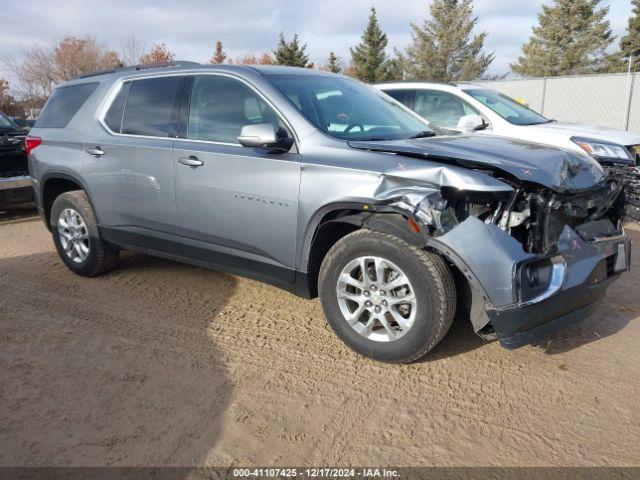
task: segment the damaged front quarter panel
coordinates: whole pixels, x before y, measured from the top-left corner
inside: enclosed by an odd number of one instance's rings
[[[430,231],[424,246],[438,251],[451,261],[468,280],[472,295],[470,309],[472,322],[476,333],[488,323],[486,310],[496,305],[505,305],[515,302],[518,294],[514,290],[513,279],[517,264],[535,256],[524,251],[521,244],[497,225],[497,219],[489,224],[472,215],[461,221],[449,201],[442,194],[443,188],[455,190],[458,195],[487,197],[495,195],[505,200],[515,195],[514,187],[481,171],[456,168],[452,166],[440,166],[436,169],[428,169],[419,176],[414,168],[408,176],[402,171],[395,171],[385,174],[375,195],[376,200],[401,213],[406,217],[415,220],[420,227]],[[416,186],[416,178],[429,181],[426,185]],[[487,208],[485,214],[489,217],[496,212]],[[465,252],[463,257],[455,252]]]
[[[537,186],[510,185],[480,171],[470,170],[475,179],[485,177],[507,188],[479,191],[459,189],[446,186],[427,188],[414,186],[400,188],[398,178],[386,176],[383,184],[396,186],[380,193],[378,197],[428,232],[424,246],[442,254],[466,277],[472,294],[469,303],[471,320],[475,331],[485,337],[497,337],[513,346],[521,340],[507,339],[519,325],[534,328],[542,316],[537,304],[566,291],[578,310],[580,295],[570,293],[573,287],[594,285],[593,292],[587,297],[595,301],[606,286],[609,279],[628,267],[628,245],[619,222],[619,203],[622,193],[617,183],[604,183],[578,193],[560,193]],[[513,318],[521,308],[523,323]],[[562,304],[556,310],[563,313]],[[615,266],[606,266],[614,260]],[[563,301],[553,299],[552,304]]]
[[[453,263],[468,280],[472,293],[471,320],[476,332],[482,329],[489,321],[485,311],[496,306],[514,304],[517,300],[517,292],[514,280],[518,264],[534,258],[533,254],[525,252],[518,241],[494,224],[483,222],[474,217],[469,217],[447,233],[428,239],[427,246],[441,253]]]
[[[408,217],[413,219],[422,225],[432,227],[432,232],[443,233],[449,230],[459,223],[455,213],[446,199],[442,195],[442,188],[465,192],[476,192],[482,194],[502,194],[514,191],[513,187],[481,171],[466,169],[443,165],[438,165],[435,167],[427,166],[420,168],[413,168],[408,172],[402,168],[388,172],[382,176],[382,180],[374,195],[376,200],[388,204]],[[418,178],[425,185],[415,185]]]

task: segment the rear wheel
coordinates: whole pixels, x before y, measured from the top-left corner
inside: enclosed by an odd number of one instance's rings
[[[355,351],[379,361],[406,363],[416,360],[424,355],[436,345],[450,328],[455,312],[456,299],[454,282],[451,271],[442,257],[412,246],[392,235],[366,230],[360,230],[346,236],[336,243],[328,253],[321,267],[319,281],[319,293],[324,312],[328,322],[339,337]]]
[[[83,191],[70,191],[62,194],[56,198],[53,204],[51,214],[51,230],[55,246],[61,259],[69,269],[80,275],[87,276],[94,276],[112,269],[116,266],[119,254],[118,250],[108,245],[100,236],[95,215],[86,195]]]

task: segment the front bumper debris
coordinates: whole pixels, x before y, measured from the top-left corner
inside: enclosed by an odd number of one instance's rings
[[[491,331],[505,348],[517,348],[583,319],[590,315],[604,296],[607,288],[620,274],[630,268],[631,243],[623,230],[617,234],[586,241],[569,226],[565,226],[560,236],[557,250],[549,261],[550,269],[547,287],[526,298],[522,297],[521,267],[528,263],[546,260],[544,256],[538,256],[525,252],[519,243],[508,234],[492,224],[487,224],[470,217],[446,234],[429,240],[428,246],[437,250],[450,259],[468,279],[472,292],[471,319],[476,333]]]

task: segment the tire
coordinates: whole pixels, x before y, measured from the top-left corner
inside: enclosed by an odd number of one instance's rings
[[[117,265],[119,250],[110,246],[101,238],[94,212],[84,191],[70,191],[57,196],[52,206],[50,224],[54,243],[60,257],[63,262],[70,270],[79,275],[90,277],[112,270]],[[73,231],[78,233],[76,238],[69,228],[68,230],[61,225],[73,225]],[[79,251],[76,247],[68,248],[73,242],[82,244]],[[74,220],[68,223],[69,218]]]
[[[452,324],[456,306],[456,294],[453,276],[449,267],[441,256],[410,245],[393,235],[362,229],[345,236],[330,249],[322,263],[319,275],[319,296],[326,319],[334,331],[350,348],[363,355],[379,361],[393,363],[409,363],[422,357],[442,339]],[[359,288],[364,286],[363,265],[365,265],[371,286],[365,288]],[[391,304],[405,298],[411,303]],[[405,286],[392,289],[394,282]],[[376,273],[378,265],[382,265],[380,273]],[[354,278],[359,287],[353,287]],[[351,315],[351,325],[346,319]],[[359,315],[359,320],[353,321]]]

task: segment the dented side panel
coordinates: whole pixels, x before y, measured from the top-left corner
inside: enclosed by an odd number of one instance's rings
[[[483,172],[431,161],[378,152],[366,152],[366,162],[361,150],[335,148],[321,135],[308,141],[304,146],[308,149],[303,152],[305,161],[301,166],[300,199],[298,217],[300,245],[297,256],[297,268],[305,273],[308,267],[307,263],[314,233],[324,217],[333,210],[356,208],[366,205],[373,211],[380,205],[392,205],[409,216],[416,210],[421,201],[440,192],[441,187],[484,192],[510,192],[514,188]],[[376,165],[376,171],[371,170],[372,163]]]

